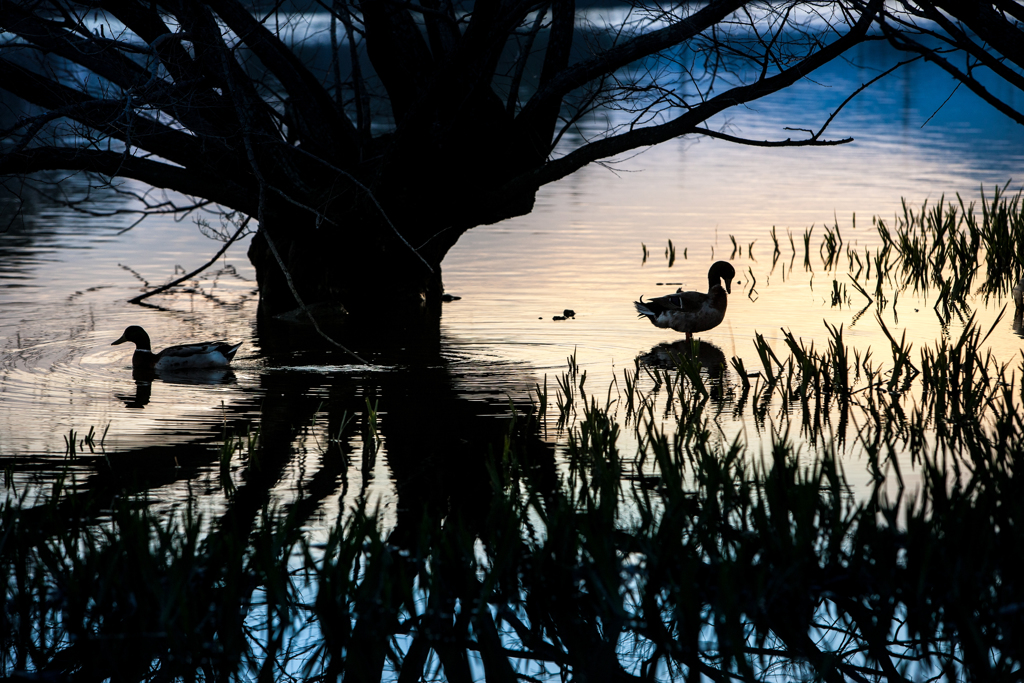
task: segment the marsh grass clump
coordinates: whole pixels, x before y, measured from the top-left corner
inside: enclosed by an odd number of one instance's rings
[[[37,517],[55,509],[56,500],[27,511],[8,501],[0,511],[4,529],[0,549],[6,593],[2,661],[5,674],[34,671],[41,676],[63,678],[78,675],[100,679],[145,680],[153,673],[154,653],[160,653],[160,669],[168,676],[194,677],[197,671],[209,677],[239,668],[238,649],[231,644],[244,640],[242,619],[247,577],[242,570],[247,552],[244,546],[231,550],[217,543],[217,536],[200,538],[200,522],[189,510],[181,520],[159,520],[140,506],[118,505],[105,525],[81,524],[74,517],[63,520],[63,528],[47,537],[38,538]],[[76,499],[65,497],[62,512],[74,512]]]
[[[1024,242],[1024,193],[1006,194],[1007,186],[995,188],[989,197],[982,188],[979,204],[966,203],[959,194],[954,203],[942,197],[933,206],[926,202],[917,211],[903,201],[902,212],[889,221],[878,217],[872,218],[880,244],[873,250],[865,246],[863,256],[853,244],[846,244],[845,253],[850,276],[857,290],[870,300],[877,300],[881,309],[887,302],[882,290],[891,287],[896,296],[908,289],[917,294],[937,293],[934,308],[942,321],[948,321],[953,313],[965,314],[967,297],[979,293],[987,297],[1006,296],[1024,273],[1024,252],[1020,247]],[[837,222],[832,228],[827,227],[819,248],[819,256],[827,272],[839,266],[843,243]],[[813,227],[804,233],[804,266],[810,271],[809,248]],[[832,295],[833,307],[843,300],[842,293],[835,288]],[[873,283],[873,295],[867,291]]]

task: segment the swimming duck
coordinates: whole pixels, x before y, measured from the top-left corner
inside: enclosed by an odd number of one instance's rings
[[[674,294],[658,297],[647,302],[642,300],[633,303],[641,317],[647,316],[656,327],[667,328],[686,334],[686,340],[691,342],[693,333],[709,330],[717,326],[723,321],[727,306],[727,293],[731,293],[731,283],[735,275],[735,270],[728,262],[720,261],[713,264],[708,272],[709,288],[707,294],[696,291],[678,291]],[[725,287],[721,284],[724,279]]]
[[[188,344],[169,347],[156,354],[152,350],[149,336],[143,328],[135,324],[126,328],[122,336],[110,345],[116,345],[126,342],[132,342],[137,346],[132,358],[133,367],[137,369],[170,370],[180,370],[210,368],[227,366],[230,362],[242,343],[232,345],[219,341]]]
[[[1020,281],[1012,288],[1012,295],[1017,311],[1024,309],[1024,277],[1022,277]]]

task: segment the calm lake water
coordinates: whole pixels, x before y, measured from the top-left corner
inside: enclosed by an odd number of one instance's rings
[[[708,266],[717,259],[729,259],[739,271],[724,324],[700,337],[708,353],[759,367],[752,339],[761,332],[782,355],[782,328],[819,347],[827,346],[826,323],[843,325],[848,344],[888,359],[888,344],[874,315],[851,292],[852,305],[831,306],[832,281],[846,282],[845,259],[838,272],[803,269],[801,235],[813,225],[812,256],[825,226],[837,224],[845,241],[863,248],[879,244],[870,217],[893,218],[904,199],[913,207],[961,195],[968,203],[1008,182],[1015,192],[1024,178],[1024,131],[935,70],[914,64],[875,85],[846,108],[830,128],[833,137],[855,137],[853,144],[827,148],[765,149],[687,137],[602,166],[595,165],[542,190],[531,215],[472,230],[443,262],[446,290],[462,298],[443,307],[440,348],[425,353],[398,339],[392,348],[357,348],[372,364],[357,366],[339,352],[320,350],[312,338],[283,351],[261,339],[255,331],[256,284],[241,242],[183,290],[150,298],[145,307],[125,303],[147,284],[158,285],[200,265],[221,246],[201,234],[194,221],[152,218],[125,232],[132,218],[86,216],[35,198],[0,239],[0,448],[9,492],[41,491],[63,472],[84,488],[106,486],[113,457],[121,468],[163,473],[145,480],[152,499],[174,506],[195,492],[217,490],[220,446],[226,430],[238,435],[249,422],[295,453],[282,472],[279,496],[312,483],[342,421],[332,404],[354,413],[376,404],[381,445],[372,458],[353,458],[326,488],[325,514],[364,490],[394,518],[402,492],[396,482],[417,473],[409,464],[457,441],[483,421],[509,413],[509,400],[524,401],[538,384],[553,386],[571,354],[587,374],[587,387],[600,397],[639,355],[682,337],[636,318],[634,299],[706,287]],[[852,90],[898,59],[883,47],[868,46],[783,94],[730,113],[715,124],[759,140],[795,136],[783,126],[816,128]],[[152,385],[133,381],[128,346],[109,346],[130,323],[146,327],[156,347],[217,338],[244,342],[231,371],[217,375],[158,378]],[[884,324],[918,348],[959,331],[958,322],[942,325],[929,298],[903,295],[883,313]],[[998,358],[1011,363],[1024,347],[1006,315],[988,342]],[[757,445],[761,437],[754,425],[743,417],[720,420],[723,440],[739,435]],[[97,446],[74,460],[65,457],[71,429],[80,440],[92,428]],[[971,300],[986,330],[1006,301]],[[366,435],[344,433],[336,447],[357,453]],[[94,208],[107,212],[129,207],[110,192]],[[773,267],[770,231],[774,225],[782,243],[782,259]],[[565,435],[552,427],[546,436],[557,454]],[[664,254],[669,239],[678,253],[671,268]],[[62,182],[73,194],[83,182],[71,176]],[[604,125],[596,120],[585,123],[583,135]],[[575,319],[552,320],[572,308]],[[788,234],[798,247],[792,264]]]

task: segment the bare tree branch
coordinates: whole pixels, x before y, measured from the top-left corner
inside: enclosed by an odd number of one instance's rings
[[[0,157],[0,175],[22,175],[44,170],[58,169],[96,173],[109,177],[131,178],[155,187],[171,189],[187,195],[206,197],[216,202],[248,213],[256,208],[251,205],[251,194],[248,189],[238,186],[226,179],[152,160],[109,151],[60,147],[32,147],[19,153]]]
[[[521,48],[507,98],[506,111],[510,116],[514,116],[519,102],[519,93],[521,81],[531,54],[534,42],[543,24],[544,19],[547,13],[547,5],[538,10],[533,24],[528,32],[524,43]]]
[[[210,5],[247,46],[255,52],[265,66],[271,70],[288,93],[306,126],[320,137],[320,143],[332,150],[342,158],[354,157],[357,146],[355,130],[347,118],[340,116],[326,90],[283,42],[258,21],[236,0],[213,0]]]
[[[692,132],[704,136],[744,145],[762,147],[792,147],[815,146],[835,146],[853,142],[854,138],[846,138],[834,140],[821,140],[813,135],[807,139],[797,140],[788,139],[776,141],[762,140],[756,140],[734,136],[702,127],[695,127]]]
[[[527,125],[534,113],[540,110],[551,101],[560,101],[566,94],[605,73],[610,73],[639,59],[683,42],[708,29],[745,4],[744,0],[721,0],[711,3],[695,13],[662,29],[643,34],[610,49],[590,59],[573,65],[563,70],[535,93],[520,113],[516,125]]]
[[[916,53],[926,60],[937,65],[969,88],[973,92],[996,109],[1018,123],[1024,125],[1024,112],[1020,111],[1009,103],[1002,100],[995,95],[983,84],[971,75],[969,71],[964,71],[953,65],[943,54],[940,50],[926,45],[912,38],[904,31],[899,31],[892,27],[890,23],[882,19],[880,23],[884,34],[896,48],[906,51]]]
[[[698,125],[712,116],[733,106],[754,100],[785,88],[838,56],[862,38],[873,21],[882,4],[881,0],[871,0],[867,9],[846,34],[780,73],[743,86],[737,86],[693,108],[667,123],[640,128],[589,143],[558,159],[550,161],[542,167],[527,173],[506,184],[498,194],[514,194],[525,192],[571,174],[583,166],[599,159],[612,157],[630,150],[657,144],[693,131]]]
[[[191,278],[205,270],[219,259],[226,251],[242,234],[250,222],[251,217],[247,216],[243,221],[231,238],[226,241],[223,246],[213,257],[200,267],[173,281],[137,296],[129,300],[128,303],[137,304],[150,297],[168,290]]]

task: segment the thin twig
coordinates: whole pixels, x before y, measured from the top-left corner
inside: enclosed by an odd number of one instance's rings
[[[239,238],[251,219],[248,215],[235,233],[213,257],[206,263],[195,270],[171,282],[137,296],[129,300],[128,303],[137,304],[149,297],[166,291],[193,277],[215,263],[220,256],[224,254],[229,247]]]
[[[814,139],[818,139],[845,106],[857,96],[861,92],[879,80],[887,76],[899,68],[909,64],[922,58],[921,55],[908,60],[902,61],[863,84],[847,97],[829,117],[816,134],[812,135]]]
[[[943,101],[920,127],[923,129],[939,112],[948,102],[955,94],[959,88],[963,83],[958,81],[956,85],[953,89],[949,96]]]

